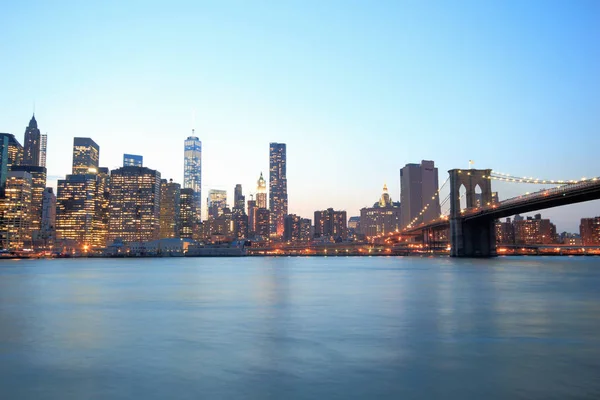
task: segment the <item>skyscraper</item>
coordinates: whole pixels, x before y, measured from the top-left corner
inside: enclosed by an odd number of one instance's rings
[[[179,237],[180,231],[179,225],[180,223],[180,205],[181,189],[180,184],[173,182],[173,180],[168,181],[164,178],[161,182],[160,222],[160,238],[175,238]]]
[[[286,144],[282,143],[270,143],[269,198],[269,205],[271,213],[271,234],[277,237],[282,237],[284,232],[284,217],[288,212],[287,180],[286,175]]]
[[[347,215],[346,211],[335,211],[331,208],[321,211],[314,211],[315,237],[329,237],[335,240],[344,240],[348,238],[347,221]]]
[[[38,164],[42,167],[46,167],[46,163],[47,145],[47,134],[43,134],[39,137],[41,138],[40,147],[40,164]]]
[[[33,232],[39,230],[41,226],[43,193],[46,187],[47,171],[45,167],[24,165],[15,165],[11,167],[11,171],[20,172],[27,172],[31,177],[31,186],[32,196],[30,210],[30,227]]]
[[[242,185],[240,184],[236,184],[234,191],[234,211],[237,210],[245,210],[245,197],[242,193]]]
[[[209,191],[209,195],[207,199],[208,213],[208,219],[215,218],[223,214],[223,209],[227,207],[227,193],[225,190],[211,189]]]
[[[83,174],[97,173],[99,165],[99,146],[90,138],[76,137],[74,139],[73,148],[72,174],[76,175]]]
[[[142,242],[159,239],[160,229],[160,207],[161,179],[160,172],[144,167],[122,167],[111,171],[110,180],[110,208],[109,231],[108,235],[109,241],[120,238],[125,242]]]
[[[76,241],[81,246],[105,245],[101,239],[95,239],[96,230],[94,224],[98,212],[96,199],[97,187],[97,175],[93,174],[70,174],[64,179],[58,181],[57,186],[56,227],[56,239],[68,239]],[[102,238],[104,232],[99,232]]]
[[[201,190],[201,176],[202,169],[201,164],[202,144],[198,137],[195,136],[194,130],[192,130],[192,135],[185,140],[184,155],[184,188],[189,188],[193,189],[196,214],[195,218],[199,222],[201,219],[201,203],[202,199]]]
[[[428,161],[424,160],[419,164],[408,164],[400,170],[401,196],[400,215],[401,213],[401,230],[414,221],[413,225],[430,221],[439,217],[441,212],[439,198],[436,194],[438,189],[438,170],[435,166],[434,161]],[[422,215],[419,215],[426,205],[429,205]]]
[[[0,187],[4,186],[7,177],[8,169],[8,159],[9,137],[5,134],[0,134]]]
[[[180,190],[180,231],[179,238],[193,239],[194,237],[196,222],[196,212],[194,198],[194,191],[190,188],[184,188]]]
[[[247,204],[248,220],[248,225],[249,237],[253,236],[256,230],[255,221],[255,216],[257,208],[256,204],[256,200],[248,200]]]
[[[124,154],[123,157],[123,167],[130,166],[143,167],[143,156],[139,155],[128,154]]]
[[[9,171],[5,183],[5,195],[0,201],[0,232],[1,248],[12,250],[21,250],[25,247],[29,247],[31,243],[31,231],[30,227],[31,217],[31,207],[32,191],[31,193],[32,180],[31,175],[25,171]]]
[[[24,139],[24,150],[23,165],[40,166],[41,139],[41,135],[34,114],[25,130]]]
[[[56,209],[56,198],[54,191],[52,187],[48,187],[43,191],[42,204],[42,215],[40,231],[40,237],[48,244],[52,244],[52,242],[55,237]]]
[[[259,178],[257,182],[256,205],[257,208],[267,208],[267,199],[266,186],[266,182],[263,176],[262,171]]]

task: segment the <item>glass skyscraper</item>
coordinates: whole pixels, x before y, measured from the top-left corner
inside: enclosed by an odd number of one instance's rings
[[[194,192],[193,200],[194,198],[196,217],[197,222],[201,220],[201,170],[202,172],[201,164],[202,144],[198,137],[196,137],[192,129],[192,136],[190,136],[185,140],[184,157],[184,188],[191,188]]]
[[[269,186],[269,204],[271,215],[271,234],[277,237],[282,237],[284,232],[284,218],[288,213],[287,179],[286,176],[286,144],[282,143],[270,143],[270,163]]]

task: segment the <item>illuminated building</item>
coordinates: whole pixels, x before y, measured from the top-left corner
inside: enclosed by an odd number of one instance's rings
[[[219,236],[228,239],[234,239],[235,235],[235,227],[234,218],[233,214],[229,208],[224,207],[219,215],[215,217],[209,219],[204,223],[210,227],[210,236]]]
[[[347,220],[347,216],[346,211],[335,211],[331,208],[321,211],[314,211],[314,219],[315,229],[314,236],[317,238],[330,238],[336,241],[348,239]]]
[[[51,244],[55,237],[56,211],[57,199],[52,187],[48,187],[43,191],[42,202],[42,215],[40,231],[40,239],[44,241],[44,246]]]
[[[256,229],[255,222],[255,215],[257,207],[256,204],[256,200],[248,200],[247,204],[248,214],[248,229],[249,233],[248,234],[251,238],[254,234]]]
[[[72,174],[77,175],[94,174],[98,172],[99,162],[99,146],[90,138],[74,137],[73,148]]]
[[[311,220],[302,218],[294,214],[287,214],[284,219],[284,230],[283,241],[308,241],[312,238],[310,236]]]
[[[40,164],[38,164],[42,167],[46,167],[47,146],[47,134],[41,134],[40,139]]]
[[[255,212],[255,227],[256,225],[255,238],[262,240],[269,240],[270,230],[270,211],[265,208],[258,208]]]
[[[160,209],[161,177],[159,172],[145,167],[122,167],[111,171],[110,180],[110,195],[109,228],[108,237],[111,242],[120,237],[125,243],[134,242],[144,242],[158,239],[160,231]]]
[[[267,208],[267,200],[266,185],[266,181],[264,180],[262,172],[261,172],[259,178],[257,182],[256,207],[259,208]]]
[[[435,166],[434,161],[428,161],[424,160],[419,164],[408,164],[400,170],[401,196],[401,216],[400,227],[404,228],[414,221],[414,225],[433,220],[439,217],[441,213],[439,196],[436,196],[438,189],[438,170]],[[429,207],[420,215],[425,206]]]
[[[244,239],[248,238],[248,216],[244,213],[233,213],[234,229],[235,239]]]
[[[282,143],[270,143],[270,151],[269,190],[269,208],[271,212],[271,234],[276,237],[282,237],[284,232],[284,217],[288,212],[288,199],[287,188],[286,165],[286,144]]]
[[[202,144],[198,137],[196,137],[192,129],[192,135],[185,140],[184,153],[184,188],[189,188],[193,189],[196,214],[195,219],[199,222],[201,219],[201,203],[202,199],[201,190],[201,176],[202,168],[201,164]]]
[[[94,233],[92,245],[96,247],[102,247],[107,243],[108,237],[109,222],[110,216],[109,212],[110,200],[110,177],[108,168],[100,167],[96,178],[96,192],[95,197],[96,209],[96,213],[94,221]]]
[[[71,240],[76,242],[81,246],[86,246],[94,245],[94,221],[97,215],[97,204],[96,200],[97,186],[97,175],[93,174],[80,174],[76,175],[68,175],[62,180],[58,180],[57,187],[56,228],[56,238],[60,240]]]
[[[541,214],[536,214],[534,218],[528,217],[524,219],[515,220],[513,224],[514,229],[515,243],[520,245],[539,244],[551,244],[556,243],[556,226],[550,222],[550,220],[541,218]]]
[[[160,238],[179,238],[180,230],[180,206],[181,188],[180,184],[173,182],[173,180],[168,181],[164,178],[161,182],[160,220]]]
[[[139,155],[125,154],[123,156],[123,166],[126,167],[128,166],[143,167],[143,156]]]
[[[32,177],[27,171],[9,171],[7,175],[5,184],[4,197],[0,199],[0,235],[3,249],[14,250],[20,250],[30,246],[31,242],[31,230],[30,226],[31,218],[32,182]]]
[[[19,165],[23,164],[23,157],[24,149],[18,141],[13,134],[5,133],[0,133],[0,146],[7,146],[7,151],[6,166],[9,171],[13,165]],[[4,140],[5,137],[8,141],[6,144]],[[4,161],[0,159],[0,163],[4,163]]]
[[[13,165],[10,170],[17,172],[21,171],[23,172],[27,172],[31,175],[32,185],[31,215],[31,226],[32,233],[39,230],[41,226],[43,193],[46,187],[46,180],[47,172],[45,167],[24,165]]]
[[[349,218],[348,225],[348,229],[353,231],[358,232],[360,228],[360,216],[353,216]]]
[[[24,138],[24,148],[23,165],[40,166],[41,137],[40,131],[38,128],[37,122],[34,114],[30,121],[28,126],[25,131]]]
[[[496,244],[515,244],[515,234],[513,224],[510,218],[507,218],[505,222],[497,221],[495,226],[496,230]]]
[[[600,245],[600,217],[596,217],[594,218],[582,218],[580,224],[580,231],[581,241],[584,246],[596,246]]]
[[[195,230],[196,218],[196,212],[194,198],[194,192],[192,188],[184,188],[180,190],[180,228],[179,237],[189,239],[193,239]]]
[[[207,200],[208,212],[208,219],[215,218],[222,215],[224,207],[227,207],[227,193],[225,190],[211,189],[208,196]]]
[[[378,202],[369,208],[362,208],[360,211],[360,233],[368,237],[373,237],[379,235],[397,231],[400,227],[400,217],[401,211],[400,203],[391,201],[386,184],[384,185],[382,194]]]

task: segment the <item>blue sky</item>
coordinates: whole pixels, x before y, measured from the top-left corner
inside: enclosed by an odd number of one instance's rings
[[[332,207],[357,215],[360,208],[376,201],[385,182],[393,199],[399,199],[399,169],[407,163],[433,158],[440,169],[440,182],[444,182],[448,168],[467,168],[469,159],[475,160],[475,167],[551,179],[570,179],[600,175],[598,156],[600,141],[600,2],[593,1],[469,1],[447,2],[407,1],[238,1],[190,2],[117,1],[88,2],[46,1],[0,2],[0,131],[14,133],[21,141],[35,101],[39,128],[48,134],[48,174],[58,177],[70,173],[72,137],[92,137],[100,146],[101,166],[120,167],[123,153],[143,154],[146,166],[160,170],[163,177],[183,181],[183,142],[193,127],[203,142],[203,197],[210,188],[227,189],[232,198],[235,183],[242,183],[246,195],[253,191],[260,171],[268,172],[268,145],[271,140],[288,144],[288,184],[290,212],[312,217],[313,210]],[[542,212],[557,223],[559,230],[577,231],[579,217],[600,215],[599,201]],[[495,184],[502,199],[536,188]]]

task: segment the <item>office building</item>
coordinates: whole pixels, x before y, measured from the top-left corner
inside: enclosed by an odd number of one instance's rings
[[[7,153],[6,161],[0,160],[0,165],[6,164],[8,173],[13,165],[19,165],[23,164],[24,149],[18,141],[13,134],[5,133],[0,133],[0,143],[3,147],[1,151],[6,145]],[[5,137],[8,140],[5,143]],[[0,153],[1,158],[3,153]]]
[[[249,237],[252,237],[254,234],[256,229],[255,224],[255,213],[257,208],[256,205],[256,200],[251,199],[253,200],[248,200],[247,204],[248,214],[248,225]]]
[[[223,209],[227,207],[227,193],[225,190],[211,189],[210,188],[209,193],[207,200],[208,214],[209,219],[218,217],[223,214]]]
[[[55,237],[56,211],[57,200],[53,187],[48,187],[43,191],[42,200],[42,214],[40,232],[39,238],[44,241],[44,248],[52,244]]]
[[[94,224],[97,217],[97,203],[96,199],[97,189],[97,174],[72,174],[66,176],[66,178],[58,181],[57,186],[56,227],[56,238],[60,240],[71,240],[76,242],[80,246],[104,246],[100,239],[95,238],[96,230]],[[99,232],[101,237],[103,232]]]
[[[234,191],[234,210],[238,210],[244,211],[245,209],[245,197],[242,193],[242,185],[240,184],[236,184]]]
[[[360,210],[360,229],[359,233],[368,237],[373,237],[398,231],[400,227],[401,210],[399,202],[393,202],[388,192],[387,186],[384,185],[382,193],[378,202],[374,203],[372,207],[365,207]]]
[[[294,214],[287,214],[284,219],[284,231],[283,240],[287,242],[307,241],[311,240],[310,232],[311,224],[311,219],[306,219]]]
[[[123,166],[125,167],[130,166],[139,167],[143,167],[143,156],[139,155],[128,154],[124,154],[123,157]]]
[[[108,237],[110,242],[118,238],[122,239],[125,243],[134,242],[144,242],[158,239],[160,232],[160,207],[161,179],[160,172],[144,167],[122,167],[111,171],[110,178],[110,201],[109,230]]]
[[[505,222],[497,221],[495,225],[496,235],[496,244],[506,244],[515,245],[515,234],[513,224],[510,218],[506,218]]]
[[[194,195],[194,190],[191,188],[184,188],[180,190],[180,210],[179,237],[183,239],[195,239],[196,223],[197,223],[196,216],[196,205]]]
[[[198,137],[195,136],[194,130],[192,130],[192,135],[185,140],[184,149],[184,188],[191,188],[194,192],[194,207],[196,211],[195,220],[200,221],[201,219],[201,204],[202,198],[201,189],[202,163],[201,165],[202,144]]]
[[[262,171],[259,178],[257,182],[256,205],[257,208],[267,208],[267,195],[266,182],[263,176]]]
[[[287,178],[286,175],[286,144],[282,143],[270,143],[270,151],[269,158],[270,162],[269,179],[269,208],[271,212],[271,232],[272,236],[279,238],[283,236],[284,230],[284,217],[288,212]]]
[[[99,147],[91,138],[75,137],[73,144],[72,175],[96,174],[98,172],[99,164]]]
[[[533,217],[518,220],[515,218],[513,225],[514,231],[515,243],[519,245],[544,244],[552,244],[557,242],[556,227],[547,219],[542,219],[541,214],[537,214]]]
[[[45,167],[24,165],[13,165],[10,170],[18,172],[19,171],[27,172],[31,175],[32,185],[31,215],[31,232],[40,230],[42,214],[42,203],[43,193],[46,187],[47,172]]]
[[[24,138],[24,142],[23,146],[24,148],[23,165],[40,166],[41,138],[40,130],[38,129],[38,125],[34,114],[25,130]]]
[[[581,241],[584,246],[600,246],[600,217],[595,217],[593,218],[582,218],[580,224],[580,233]]]
[[[11,250],[20,250],[31,247],[31,226],[32,177],[27,171],[9,171],[6,177],[4,195],[0,200],[0,232],[1,248]]]
[[[346,211],[334,211],[332,207],[326,210],[318,211],[314,211],[314,219],[315,229],[314,236],[317,238],[328,238],[335,241],[345,240],[348,238],[347,221],[347,215]]]
[[[270,211],[265,208],[258,208],[255,212],[255,239],[260,240],[268,241],[270,237]]]
[[[8,170],[9,157],[8,153],[9,143],[9,138],[7,134],[0,134],[0,188],[3,187],[7,177]]]
[[[439,198],[436,194],[438,190],[438,170],[435,166],[434,161],[428,161],[424,160],[419,164],[408,164],[400,170],[401,196],[401,229],[412,223],[414,225],[433,220],[440,217],[441,212]],[[424,211],[425,206],[429,207]],[[424,210],[423,215],[419,214]]]
[[[180,204],[181,188],[180,184],[173,182],[173,180],[168,181],[164,178],[161,182],[160,220],[160,238],[178,238],[180,234]]]
[[[41,134],[40,139],[40,166],[45,168],[46,166],[47,146],[47,134]]]
[[[244,213],[237,213],[233,212],[234,231],[234,235],[237,240],[242,240],[248,238],[249,231],[248,226],[249,225],[248,220],[248,216]]]

